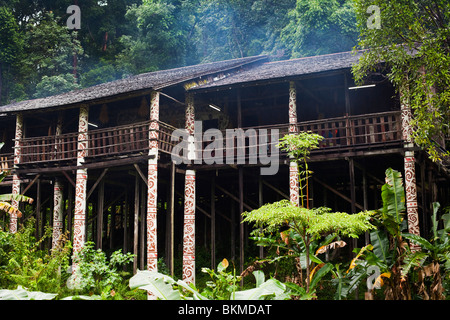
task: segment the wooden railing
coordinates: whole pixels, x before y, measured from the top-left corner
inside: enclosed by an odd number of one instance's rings
[[[150,121],[135,124],[88,131],[89,141],[87,151],[87,158],[111,157],[124,154],[144,152],[149,148],[149,131]],[[25,138],[20,140],[21,150],[21,164],[45,162],[64,161],[75,161],[77,157],[78,137],[78,133],[70,133],[56,136]],[[162,152],[170,152],[172,148],[170,140],[171,133],[176,129],[162,122],[159,122],[159,147]]]
[[[321,135],[325,138],[321,143],[320,148],[317,152],[333,151],[337,148],[373,147],[378,146],[383,147],[388,143],[401,142],[401,121],[400,112],[386,112],[380,113],[317,120],[297,123],[298,131],[310,131]],[[150,121],[109,128],[88,131],[89,142],[87,152],[87,160],[92,161],[99,159],[124,155],[146,154],[149,147],[149,133]],[[75,161],[77,156],[77,145],[78,133],[70,133],[57,136],[27,138],[20,140],[21,149],[21,164],[25,164],[45,162]],[[249,156],[251,148],[260,147],[261,141],[259,135],[259,129],[267,129],[270,137],[270,129],[278,129],[280,138],[288,133],[288,124],[243,128],[243,130],[253,129],[256,133],[256,140],[245,138],[245,154]],[[159,150],[170,155],[176,142],[171,142],[171,135],[176,128],[162,122],[158,122],[159,126],[158,134]],[[223,156],[232,154],[236,156],[240,154],[236,147],[232,150],[225,150],[227,133],[223,132]],[[203,141],[202,149],[211,142]],[[267,142],[275,145],[278,141],[268,141]]]

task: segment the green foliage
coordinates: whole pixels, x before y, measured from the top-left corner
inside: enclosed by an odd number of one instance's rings
[[[297,164],[299,172],[298,180],[299,184],[301,206],[305,208],[305,201],[307,206],[309,209],[308,186],[309,178],[313,172],[309,170],[307,161],[309,157],[311,150],[318,149],[319,147],[319,142],[325,138],[323,136],[309,132],[300,132],[296,134],[289,134],[280,139],[280,141],[277,147],[286,152],[290,157],[294,159]]]
[[[0,300],[50,300],[54,299],[57,295],[57,294],[38,292],[40,291],[29,291],[23,288],[19,285],[16,290],[0,289]]]
[[[400,236],[401,229],[404,214],[406,209],[405,204],[405,196],[401,174],[401,173],[390,168],[386,170],[386,183],[382,187],[382,192],[381,194],[383,202],[383,207],[381,211],[383,223],[390,233],[392,235],[396,237]]]
[[[192,284],[188,284],[181,280],[176,281],[171,277],[157,272],[145,271],[139,271],[130,280],[129,285],[132,290],[138,288],[149,292],[161,300],[264,300],[280,300],[289,299],[293,294],[298,295],[305,292],[294,285],[288,286],[273,278],[266,280],[263,271],[257,271],[253,272],[256,282],[255,288],[244,290],[239,290],[236,284],[240,278],[235,276],[235,271],[231,272],[226,272],[228,262],[225,259],[218,265],[217,272],[203,267],[202,272],[208,273],[211,277],[211,281],[204,290],[200,290]]]
[[[355,214],[350,214],[338,212],[334,213],[328,208],[320,208],[308,209],[294,206],[287,200],[281,200],[281,201],[265,205],[258,209],[252,211],[243,213],[244,222],[255,223],[255,228],[263,227],[262,232],[276,232],[283,224],[288,223],[289,227],[295,229],[300,235],[304,236],[308,235],[315,238],[319,238],[331,233],[346,237],[352,237],[356,238],[360,234],[374,228],[368,220],[373,213],[368,211]]]
[[[64,74],[52,76],[48,76],[44,75],[41,80],[36,86],[36,92],[32,97],[37,98],[45,97],[62,93],[82,88],[79,84],[77,84],[73,74],[68,73]]]
[[[34,219],[29,219],[26,225],[20,228],[17,233],[13,234],[6,232],[0,231],[0,286],[3,288],[14,288],[19,285],[34,291],[39,291],[53,293],[59,293],[63,291],[65,287],[65,282],[69,275],[64,272],[68,266],[71,247],[70,242],[66,241],[62,241],[62,246],[57,250],[48,253],[39,249],[40,244],[46,239],[51,236],[51,229],[47,228],[43,237],[38,242],[34,237]]]
[[[354,0],[360,32],[358,48],[366,49],[360,62],[353,67],[353,73],[358,83],[362,83],[372,72],[381,68],[385,70],[389,79],[402,94],[401,103],[410,106],[414,116],[411,124],[415,128],[412,133],[415,143],[427,150],[432,160],[438,160],[450,155],[439,147],[447,136],[450,120],[450,52],[449,33],[450,13],[448,9],[448,2],[444,0],[434,1],[419,1],[415,0],[399,1],[377,0]],[[381,28],[375,29],[367,28],[367,20],[370,16],[366,12],[369,5],[375,5],[380,8]]]
[[[352,3],[352,1],[326,0],[297,0],[295,8],[289,11],[289,22],[283,29],[281,34],[282,44],[289,50],[290,56],[294,58],[298,57],[315,55],[346,51],[350,51],[357,42],[358,31],[356,27],[356,19]]]
[[[318,279],[324,276],[326,272],[331,270],[331,266],[325,264],[318,258],[312,254],[318,240],[323,237],[328,236],[326,240],[322,245],[328,245],[336,236],[351,237],[355,238],[359,235],[374,228],[369,219],[373,213],[368,211],[351,215],[344,213],[332,213],[330,208],[322,208],[308,209],[292,205],[289,200],[281,200],[281,201],[265,205],[258,209],[248,212],[243,213],[244,218],[244,222],[254,223],[256,228],[252,233],[260,245],[274,245],[287,249],[286,254],[296,254],[305,261],[303,268],[306,269],[306,292],[308,293],[315,288],[310,284],[316,285],[318,280],[314,281],[310,276],[311,270],[311,261],[316,263],[325,265],[325,267],[321,272],[316,274]],[[267,233],[276,233],[281,226],[288,228],[289,233],[285,232],[281,233],[282,243],[271,237],[267,238]]]
[[[80,289],[80,293],[88,293],[101,295],[105,298],[119,298],[119,296],[115,297],[116,293],[125,294],[124,292],[120,293],[121,285],[124,277],[128,275],[128,273],[119,271],[120,268],[133,261],[134,255],[130,253],[122,254],[121,249],[112,253],[108,260],[105,253],[100,249],[94,250],[94,243],[89,241],[85,243],[81,251],[74,259],[78,265],[78,274],[73,281],[77,281],[75,288]],[[110,294],[114,291],[113,295]]]

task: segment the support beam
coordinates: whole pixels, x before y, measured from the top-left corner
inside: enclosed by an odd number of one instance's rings
[[[348,197],[343,194],[330,186],[322,181],[318,179],[315,177],[313,177],[314,180],[321,185],[332,192],[350,203],[352,203],[352,202],[351,198]],[[364,207],[359,204],[355,202],[355,207],[361,210],[365,210],[362,208]]]
[[[76,188],[76,184],[66,171],[62,171],[63,174],[71,184],[74,188]]]
[[[109,169],[110,168],[105,168],[94,184],[89,191],[87,195],[86,200],[90,197],[95,189],[102,180]]]
[[[240,203],[240,199],[224,188],[217,184],[216,183],[216,188],[223,192],[223,193],[227,195],[232,199],[237,202]],[[249,205],[244,202],[243,204],[244,208],[250,211],[254,210],[255,209],[249,206]]]
[[[21,162],[21,140],[23,137],[23,118],[22,114],[17,114],[16,119],[15,139],[14,154],[14,169],[16,169]],[[12,194],[16,195],[20,194],[20,179],[17,173],[13,174]],[[11,213],[10,216],[9,226],[9,230],[12,234],[17,232],[17,213]],[[19,204],[18,200],[12,200],[12,206],[18,210]]]
[[[35,182],[39,179],[40,175],[41,174],[37,174],[33,179],[22,192],[22,195],[25,195],[28,190],[33,186]]]

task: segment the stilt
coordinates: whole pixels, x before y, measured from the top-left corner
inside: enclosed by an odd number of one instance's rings
[[[63,185],[60,178],[56,178],[54,184],[54,196],[53,219],[53,224],[52,245],[52,249],[57,249],[58,241],[62,233],[63,225],[63,212],[64,208],[63,195]]]
[[[215,198],[215,174],[213,174],[211,182],[211,198],[210,202],[211,208],[211,268],[214,269],[216,265],[216,256],[215,251],[216,241],[216,219]]]
[[[152,271],[157,271],[157,257],[158,259],[157,250],[157,176],[158,170],[157,166],[158,162],[158,154],[159,106],[159,92],[154,91],[151,93],[150,114],[150,120],[152,121],[149,128],[149,156],[153,156],[148,161],[148,183],[147,206],[147,270]]]
[[[169,251],[169,255],[168,253],[169,261],[168,266],[170,274],[173,276],[174,274],[174,228],[175,206],[175,178],[176,172],[175,163],[171,162],[170,171],[170,183],[169,206],[169,245],[168,243]]]
[[[87,168],[80,168],[84,162],[84,159],[87,154],[88,142],[88,118],[89,110],[87,106],[81,106],[79,116],[78,143],[77,162],[78,170],[77,168],[76,181],[75,206],[74,220],[73,251],[75,256],[79,253],[83,246],[85,241],[85,226],[86,210],[87,176]],[[76,261],[74,261],[74,265],[73,272],[76,272]]]
[[[22,114],[17,114],[16,119],[16,123],[14,153],[14,168],[17,168],[17,166],[21,161],[21,141],[20,141],[23,137],[23,118]],[[20,194],[20,179],[18,175],[14,172],[13,176],[12,195],[16,195]],[[9,230],[12,234],[17,232],[17,216],[15,213],[11,213],[10,216]],[[19,202],[13,199],[12,204],[15,209],[19,208]]]
[[[103,245],[103,231],[104,203],[104,192],[105,184],[104,180],[102,180],[99,185],[98,189],[97,210],[97,242],[96,240],[97,245],[97,249],[102,249]]]
[[[140,193],[139,187],[140,185],[140,178],[138,174],[136,174],[135,178],[134,199],[134,218],[133,239],[133,252],[134,256],[133,261],[133,274],[136,274],[137,270],[138,255],[139,227],[139,213],[140,203],[139,199]]]
[[[411,109],[408,102],[400,89],[401,112],[402,122],[402,137],[404,141],[404,146],[406,150],[404,156],[405,185],[406,197],[406,204],[408,224],[408,232],[416,235],[420,235],[417,196],[415,166],[415,158],[414,151],[407,149],[413,148],[414,144],[412,138],[412,128],[410,123],[412,116]],[[416,251],[420,249],[420,246],[410,243],[411,250]],[[406,90],[405,86],[403,90]]]
[[[185,179],[184,204],[184,220],[183,243],[183,280],[187,283],[195,283],[195,202],[195,189],[196,185],[195,180],[196,174],[194,170],[186,170]],[[190,93],[186,93],[186,114],[185,127],[188,133],[192,137],[194,134],[195,125],[194,100],[194,96]]]
[[[243,219],[242,214],[244,211],[244,200],[243,179],[243,168],[241,165],[238,170],[239,178],[238,177],[239,183],[239,233],[240,255],[240,271],[241,275],[244,269],[244,225],[242,222]],[[243,278],[241,281],[241,287],[243,284]]]

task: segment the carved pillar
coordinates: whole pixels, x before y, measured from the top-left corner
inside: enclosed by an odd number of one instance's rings
[[[408,225],[408,232],[412,234],[420,235],[418,209],[416,184],[415,163],[415,158],[414,151],[408,151],[405,151],[404,160],[405,180],[406,202]],[[412,116],[411,109],[406,97],[400,93],[401,103],[402,127],[402,137],[404,141],[404,148],[412,148],[414,145],[412,137],[412,128],[410,123]],[[420,247],[411,243],[411,250],[418,250]]]
[[[187,283],[195,283],[195,176],[196,174],[194,170],[186,170],[185,181],[184,204],[184,222],[183,245],[183,280]],[[194,106],[194,96],[189,92],[186,96],[186,117],[185,128],[190,136],[193,137],[195,125],[194,124],[195,117]]]
[[[63,186],[62,181],[56,177],[54,185],[54,196],[53,219],[53,224],[52,245],[52,249],[56,249],[59,239],[62,233],[63,225],[63,212],[64,208],[63,203]],[[55,135],[56,136],[55,143],[55,150],[56,158],[58,158],[59,146],[60,144],[59,137],[62,133],[62,113],[59,113],[57,123]]]
[[[21,161],[21,141],[19,140],[23,138],[23,118],[22,114],[17,114],[16,119],[15,141],[14,154],[14,168],[17,168],[17,166]],[[12,195],[16,195],[20,194],[20,179],[18,175],[14,172],[13,176]],[[17,217],[16,213],[11,213],[10,216],[9,230],[12,234],[17,232]],[[12,204],[13,208],[18,208],[19,202],[13,199]]]
[[[158,152],[159,108],[159,92],[154,91],[151,93],[150,112],[150,119],[151,121],[149,129],[149,156],[155,156],[148,160],[148,174],[147,207],[147,269],[150,271],[157,271],[157,174]]]
[[[54,201],[53,222],[52,245],[52,250],[57,248],[58,241],[62,233],[63,225],[63,185],[60,179],[56,177],[54,185]]]
[[[290,200],[293,205],[299,206],[299,194],[298,171],[298,166],[296,162],[291,158],[289,169],[289,176]],[[297,116],[296,93],[296,89],[295,82],[291,81],[289,89],[289,134],[297,134]]]
[[[82,248],[85,241],[85,225],[87,182],[87,168],[81,168],[87,155],[88,141],[88,120],[89,108],[81,105],[79,115],[78,143],[77,162],[78,167],[76,175],[76,188],[75,201],[74,220],[73,224],[74,228],[73,241],[73,250],[75,256]],[[76,267],[76,260],[75,265]]]

